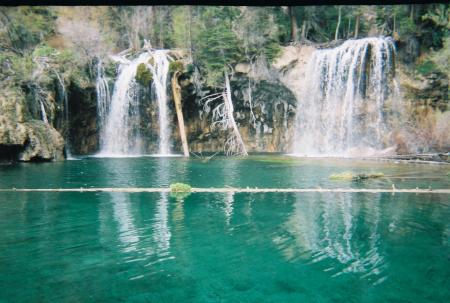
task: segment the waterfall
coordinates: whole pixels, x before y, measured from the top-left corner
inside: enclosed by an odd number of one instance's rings
[[[140,121],[139,108],[138,84],[136,82],[135,78],[138,65],[142,63],[146,64],[150,57],[150,53],[144,52],[132,61],[123,60],[119,68],[119,74],[115,83],[111,101],[101,133],[101,148],[100,153],[106,155],[112,155],[116,156],[141,154],[141,142],[139,126]]]
[[[163,155],[170,155],[170,138],[171,130],[169,120],[169,115],[167,89],[167,81],[169,70],[169,58],[166,50],[156,50],[152,52],[145,52],[141,54],[136,58],[130,61],[124,57],[112,57],[118,62],[120,62],[119,70],[119,74],[115,82],[112,96],[110,102],[108,101],[109,95],[107,82],[104,76],[104,72],[103,67],[98,66],[97,82],[97,95],[99,123],[101,131],[100,147],[101,145],[100,155],[115,156],[140,155],[144,152],[142,145],[142,139],[140,133],[140,105],[142,97],[139,93],[140,88],[135,78],[138,66],[143,63],[151,70],[153,79],[152,88],[155,94],[158,105],[159,125],[159,147],[158,154]]]
[[[169,69],[169,64],[168,57],[165,50],[156,50],[153,55],[154,62],[153,65],[149,65],[153,75],[153,86],[155,90],[158,104],[159,139],[159,149],[158,153],[161,155],[170,155],[170,133],[171,133],[168,114],[167,82]]]
[[[319,49],[314,52],[307,66],[309,79],[303,84],[299,100],[294,143],[294,153],[299,154],[329,156],[355,156],[366,155],[382,149],[388,145],[389,125],[391,114],[395,108],[396,98],[393,98],[395,89],[393,84],[395,72],[395,47],[392,39],[383,37],[348,40],[340,46],[332,49]]]
[[[65,145],[66,155],[67,159],[73,159],[71,152],[70,143],[70,128],[69,113],[69,109],[68,98],[67,93],[65,89],[65,85],[63,80],[59,74],[56,70],[53,70],[57,78],[61,88],[61,96],[63,100],[64,104],[64,110],[63,114],[65,116],[63,117],[65,124]]]
[[[43,101],[40,99],[39,99],[41,114],[42,121],[46,124],[49,124],[45,109]]]
[[[106,120],[106,118],[110,101],[110,95],[108,83],[107,78],[106,80],[103,64],[100,59],[97,64],[96,92],[97,104],[97,118],[98,128],[102,133]],[[103,146],[104,142],[103,136],[100,136],[100,146]]]

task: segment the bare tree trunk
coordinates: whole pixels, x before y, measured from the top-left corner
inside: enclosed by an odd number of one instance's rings
[[[338,38],[339,31],[341,20],[341,12],[342,6],[339,6],[338,15],[338,22],[336,28],[335,36],[335,40],[339,39]]]
[[[393,17],[393,35],[395,38],[396,34],[396,14],[394,14]]]
[[[351,18],[349,17],[348,19],[349,23],[348,21],[348,25],[347,38],[346,36],[347,40],[350,36],[351,24]]]
[[[297,21],[294,12],[294,7],[290,6],[289,7],[289,14],[291,29],[291,39],[293,42],[297,42],[298,41],[297,28]]]
[[[240,145],[241,149],[241,155],[246,156],[248,155],[243,141],[235,121],[233,116],[234,110],[234,109],[231,97],[231,89],[228,74],[225,70],[225,75],[226,93],[224,93],[224,99],[225,105],[228,109],[227,112],[231,115],[231,119],[230,119],[232,124],[233,130],[235,136],[238,141],[237,143]]]
[[[357,38],[359,33],[359,28],[360,16],[359,13],[356,17],[355,26],[355,33],[354,37]]]
[[[301,40],[303,41],[305,40],[307,35],[306,34],[306,21],[303,21],[302,25],[301,34]]]
[[[192,14],[191,7],[189,4],[188,9],[188,18],[189,22],[188,26],[189,40],[189,56],[190,62],[193,62],[192,53]]]
[[[182,142],[183,152],[185,157],[189,157],[189,150],[187,142],[186,134],[185,129],[184,119],[182,111],[181,98],[181,89],[178,83],[178,79],[179,73],[180,72],[176,71],[173,76],[172,79],[172,88],[178,123],[179,126],[180,136]]]

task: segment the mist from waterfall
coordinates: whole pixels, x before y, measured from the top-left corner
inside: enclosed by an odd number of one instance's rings
[[[395,84],[395,49],[393,39],[384,37],[347,40],[341,46],[331,49],[319,49],[314,52],[308,64],[307,79],[302,85],[301,97],[299,99],[293,150],[295,154],[314,156],[358,156],[373,153],[389,146],[389,121],[397,109],[397,100]]]

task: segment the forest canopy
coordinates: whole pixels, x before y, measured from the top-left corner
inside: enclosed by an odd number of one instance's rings
[[[154,48],[179,48],[187,51],[193,64],[199,68],[207,84],[214,85],[221,81],[223,70],[240,62],[271,61],[278,55],[282,46],[294,43],[328,43],[336,40],[379,35],[390,35],[406,50],[406,61],[423,63],[423,69],[437,68],[448,73],[449,44],[448,31],[449,27],[449,4],[418,4],[414,5],[368,6],[308,6],[286,7],[157,6],[83,7],[0,7],[0,61],[2,68],[11,67],[19,72],[16,81],[30,73],[36,66],[36,56],[46,57],[70,78],[69,71],[78,77],[77,82],[89,81],[93,76],[93,66],[96,61],[105,57],[109,54],[127,49],[138,51],[145,43]]]

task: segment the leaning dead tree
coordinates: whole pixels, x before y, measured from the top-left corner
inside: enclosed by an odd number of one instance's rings
[[[211,130],[217,129],[228,132],[228,134],[224,146],[224,151],[226,156],[247,156],[248,154],[236,123],[233,115],[234,109],[231,97],[231,91],[228,73],[225,71],[225,90],[220,93],[212,94],[203,98],[206,99],[204,106],[205,111],[209,112],[211,102],[218,99],[224,100],[212,110],[212,119]]]
[[[175,105],[179,128],[181,140],[182,142],[183,152],[185,157],[189,157],[189,150],[187,142],[185,127],[183,115],[182,111],[181,96],[181,88],[178,82],[179,71],[176,71],[173,76],[172,79],[172,86],[173,94]]]

